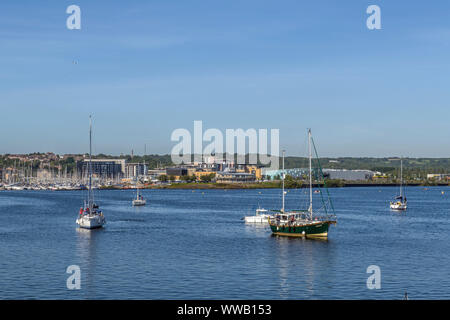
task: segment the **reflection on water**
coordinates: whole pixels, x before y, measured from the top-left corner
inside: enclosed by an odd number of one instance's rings
[[[322,288],[323,284],[323,279],[331,277],[334,269],[334,250],[332,242],[326,239],[311,239],[299,237],[288,237],[273,235],[271,236],[276,242],[276,249],[274,253],[276,254],[277,267],[279,272],[280,292],[280,298],[285,299],[292,297],[292,291],[296,291],[300,290],[305,293],[307,297],[316,298],[321,294],[315,289]]]
[[[88,297],[95,297],[95,281],[94,281],[96,269],[96,258],[98,254],[97,247],[98,249],[97,241],[101,240],[100,235],[105,229],[98,229],[92,230],[76,227],[76,234],[77,238],[76,245],[76,254],[80,262],[81,273],[82,275],[82,280],[83,294]]]
[[[431,188],[424,192],[421,188],[408,188],[408,211],[404,213],[390,212],[389,201],[397,188],[343,188],[330,190],[338,216],[338,225],[330,227],[328,240],[296,238],[273,236],[268,225],[246,224],[240,219],[259,206],[270,209],[280,207],[280,190],[210,190],[199,192],[188,190],[143,190],[144,197],[152,203],[144,207],[131,207],[132,191],[98,191],[97,198],[108,222],[105,228],[97,230],[78,229],[75,223],[82,193],[76,191],[62,192],[0,192],[0,285],[0,298],[87,299],[359,299],[401,299],[406,289],[411,299],[450,299],[449,255],[441,254],[450,251],[450,215],[449,188]],[[81,266],[82,290],[69,292],[65,285],[67,278],[66,267],[73,264]],[[366,268],[371,265],[379,265],[382,272],[382,290],[375,291],[366,289]],[[293,191],[287,194],[286,209],[297,208],[303,190]]]

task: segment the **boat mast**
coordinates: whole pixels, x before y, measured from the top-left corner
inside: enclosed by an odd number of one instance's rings
[[[401,172],[400,187],[400,197],[402,197],[402,201],[403,201],[402,188],[403,181],[402,180],[402,174],[403,170],[402,163],[402,156],[401,158],[401,170],[400,174]]]
[[[308,138],[309,156],[309,169],[310,195],[310,203],[308,211],[309,211],[312,220],[313,206],[313,202],[312,204],[313,199],[312,194],[312,157],[311,138],[311,129],[308,129]]]
[[[283,214],[285,211],[285,189],[284,191],[285,185],[285,169],[284,162],[285,154],[285,150],[283,150],[282,153],[282,210],[281,210]]]
[[[136,173],[136,182],[137,194],[136,198],[138,201],[139,197],[139,175],[140,167],[140,163],[138,163]]]
[[[89,117],[90,121],[89,140],[89,183],[88,200],[88,204],[90,212],[91,212],[93,208],[93,204],[92,185],[92,116],[90,115]]]

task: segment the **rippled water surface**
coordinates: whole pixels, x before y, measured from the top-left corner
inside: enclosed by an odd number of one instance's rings
[[[131,208],[132,191],[97,191],[96,196],[108,222],[103,230],[86,231],[77,229],[75,220],[85,192],[9,191],[0,192],[0,298],[7,299],[401,299],[406,291],[411,299],[450,299],[450,187],[433,188],[409,187],[408,191],[408,213],[395,213],[388,210],[388,202],[396,192],[396,188],[343,188],[330,190],[338,217],[338,225],[330,227],[329,241],[284,238],[272,236],[268,227],[260,227],[244,224],[241,218],[254,212],[257,207],[280,208],[280,190],[143,190],[148,202],[147,207]],[[381,290],[368,290],[365,284],[369,275],[365,272],[370,264],[381,267]],[[79,265],[81,269],[81,290],[68,290],[66,268],[70,265]],[[291,190],[287,197],[287,208],[306,207],[305,190]]]

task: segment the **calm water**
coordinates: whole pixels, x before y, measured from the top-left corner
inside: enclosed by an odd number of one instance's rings
[[[216,190],[204,191],[178,190],[148,190],[143,192],[149,204],[141,208],[131,208],[132,191],[97,191],[96,195],[108,221],[104,230],[84,231],[76,228],[75,220],[85,192],[10,191],[0,192],[0,298],[5,299],[303,299],[401,299],[406,291],[411,299],[450,299],[450,188],[446,187],[424,189],[409,187],[408,191],[408,213],[394,213],[388,210],[388,200],[396,193],[396,188],[344,188],[331,190],[339,223],[331,228],[328,241],[309,240],[274,237],[268,228],[245,225],[241,219],[244,215],[252,214],[259,205],[266,208],[280,208],[280,190]],[[68,265],[80,265],[82,279],[81,290],[69,291],[66,287]],[[382,273],[382,290],[367,290],[368,265],[379,265]],[[305,203],[304,190],[293,190],[288,193],[287,207],[296,208]]]

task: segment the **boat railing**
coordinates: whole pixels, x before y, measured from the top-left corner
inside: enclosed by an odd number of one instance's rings
[[[299,214],[296,218],[292,220],[293,219],[277,219],[277,215],[271,216],[268,218],[269,224],[290,226],[306,224],[317,222],[329,222],[333,224],[337,223],[337,219],[335,215],[329,215],[313,216],[311,220],[310,215],[306,214]]]

